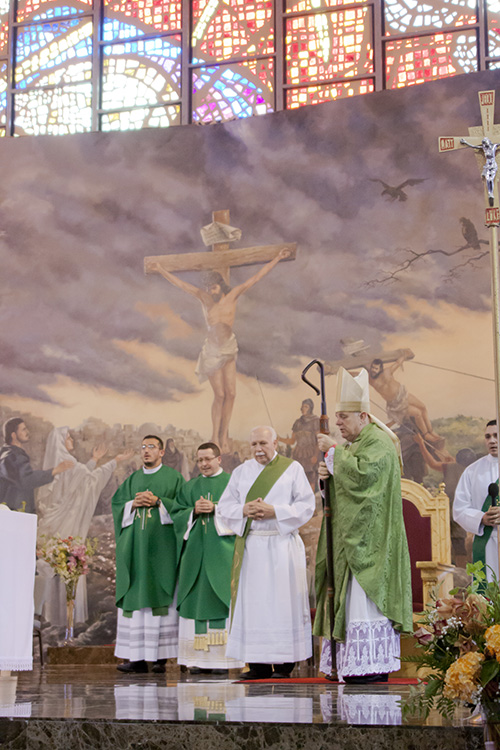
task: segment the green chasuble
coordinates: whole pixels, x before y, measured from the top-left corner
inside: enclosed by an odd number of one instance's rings
[[[365,427],[351,445],[336,446],[334,454],[334,475],[330,478],[335,592],[334,598],[335,618],[333,637],[341,642],[345,639],[346,614],[346,596],[349,574],[353,574],[367,595],[400,633],[413,631],[410,562],[402,509],[399,459],[392,441],[386,433],[371,422]],[[314,634],[329,637],[329,617],[327,599],[326,566],[326,531],[324,518],[317,550],[316,575],[317,610],[314,626]]]
[[[162,466],[156,473],[145,474],[142,469],[133,473],[118,489],[112,499],[112,508],[114,520],[116,544],[116,605],[127,613],[144,608],[151,607],[154,614],[167,614],[175,592],[177,562],[176,543],[174,529],[172,524],[165,525],[161,523],[158,507],[136,509],[133,523],[126,528],[122,528],[123,513],[125,504],[134,498],[137,492],[149,490],[160,499],[170,515],[174,501],[185,481],[180,473],[170,467]]]
[[[196,516],[187,540],[183,540],[191,513],[197,500],[204,497],[217,504],[230,478],[229,474],[224,472],[214,477],[198,476],[184,485],[172,509],[172,514],[177,540],[178,557],[180,557],[179,580],[177,599],[177,609],[183,618],[196,620],[195,630],[197,634],[207,633],[207,620],[210,627],[223,629],[229,612],[232,557],[234,548],[235,536],[219,536],[215,527],[214,514],[201,514]]]

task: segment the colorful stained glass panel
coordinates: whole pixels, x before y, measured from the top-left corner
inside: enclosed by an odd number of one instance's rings
[[[500,57],[500,0],[489,0],[487,4],[488,37],[488,56],[493,57]]]
[[[273,59],[268,59],[235,64],[200,68],[193,71],[193,97],[192,101],[194,122],[210,123],[272,112],[274,108],[273,79]]]
[[[353,3],[355,2],[366,3],[366,0],[286,0],[286,12],[290,13],[307,11],[324,8],[326,9]]]
[[[48,90],[38,89],[15,95],[15,135],[59,135],[91,131],[92,117],[91,103],[92,91],[90,83],[77,86],[68,86]]]
[[[0,125],[5,126],[6,122],[7,89],[7,61],[4,60],[0,60]]]
[[[374,92],[374,83],[373,79],[365,79],[319,86],[311,86],[287,90],[286,95],[286,109],[292,109],[307,105],[313,105],[328,101],[335,101],[339,99]]]
[[[473,72],[477,70],[477,44],[475,34],[457,32],[420,37],[404,40],[399,40],[386,43],[386,66],[387,88],[397,88],[452,76],[462,73]]]
[[[5,53],[7,49],[9,30],[8,26],[9,18],[9,0],[0,0],[0,54]]]
[[[101,130],[106,132],[111,131],[121,131],[136,130],[144,128],[165,127],[180,124],[180,105],[174,106],[147,108],[141,108],[124,111],[103,114],[101,117]]]
[[[458,27],[468,24],[477,23],[477,0],[437,0],[422,2],[414,0],[384,0],[386,33],[405,33],[412,30],[427,28],[440,28],[452,26]]]
[[[104,0],[104,8],[105,18],[118,20],[129,19],[129,24],[150,33],[155,30],[163,32],[180,30],[182,21],[182,5],[181,0]]]
[[[17,21],[34,20],[55,19],[70,15],[89,13],[92,9],[92,0],[75,0],[57,5],[53,0],[18,0],[16,18]]]
[[[233,57],[245,57],[253,55],[265,55],[274,52],[274,28],[273,15],[274,5],[273,0],[229,0],[225,3],[218,0],[193,0],[193,24],[192,41],[193,57],[194,61],[211,60],[221,61]]]
[[[102,109],[112,109],[155,104],[161,102],[176,101],[180,99],[180,36],[171,36],[164,38],[143,40],[104,46],[103,54]]]
[[[361,75],[373,72],[372,17],[371,8],[361,7],[333,13],[326,13],[294,18],[287,21],[286,42],[286,57],[287,83],[304,83],[354,75]]]
[[[63,83],[70,83],[91,79],[92,31],[92,22],[87,19],[74,19],[70,21],[51,22],[40,25],[21,27],[18,31],[16,43],[16,62],[14,78],[16,87],[21,88],[31,85],[40,85],[42,77],[45,84],[56,85]]]

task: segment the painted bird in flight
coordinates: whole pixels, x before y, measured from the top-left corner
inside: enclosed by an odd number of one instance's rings
[[[384,188],[381,194],[382,196],[386,195],[393,201],[397,199],[400,201],[406,201],[408,197],[403,188],[416,185],[424,181],[429,178],[417,179],[409,179],[397,186],[391,186],[380,179],[376,178],[368,178],[372,181],[381,183]]]

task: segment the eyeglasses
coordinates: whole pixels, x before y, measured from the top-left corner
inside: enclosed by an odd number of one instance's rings
[[[144,444],[141,446],[141,450],[145,450],[147,449],[152,450],[156,449],[160,450],[159,446],[154,444]]]

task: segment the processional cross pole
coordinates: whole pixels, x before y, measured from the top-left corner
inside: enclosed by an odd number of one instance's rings
[[[476,152],[476,156],[484,183],[485,213],[485,223],[490,231],[490,246],[494,347],[496,408],[497,430],[500,422],[500,311],[498,233],[498,227],[500,223],[500,211],[498,187],[498,162],[497,149],[500,144],[500,124],[494,124],[495,90],[478,92],[481,114],[482,126],[469,127],[469,136],[467,140],[462,137],[445,136],[438,139],[439,153],[462,148],[473,148]],[[500,571],[500,526],[497,526],[498,554]],[[500,452],[498,458],[500,476]],[[498,495],[495,504],[499,504]]]

